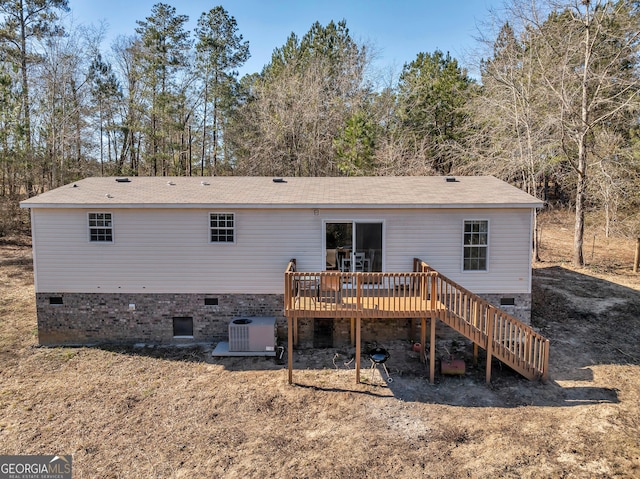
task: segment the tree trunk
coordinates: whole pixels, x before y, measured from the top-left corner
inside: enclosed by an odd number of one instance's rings
[[[585,140],[583,137],[579,143],[578,163],[575,214],[574,245],[573,265],[577,267],[584,267],[583,247],[584,227],[584,202],[586,194],[586,153]]]
[[[99,143],[100,151],[100,158],[101,176],[104,176],[105,171],[104,170],[103,144],[103,128],[102,105],[102,101],[103,100],[99,99],[98,108],[99,106],[99,131],[100,139]]]
[[[26,21],[24,11],[24,5],[22,0],[20,0],[19,8],[20,12],[21,71],[22,91],[22,103],[24,123],[23,127],[25,134],[25,167],[26,185],[27,193],[31,196],[36,194],[33,183],[33,163],[31,139],[30,110],[29,87],[28,82],[27,59],[27,42]]]
[[[205,79],[204,98],[203,126],[202,135],[201,168],[201,176],[204,176],[204,171],[206,152],[206,138],[207,116],[208,92],[208,75]]]
[[[214,92],[213,105],[212,119],[213,123],[212,125],[213,141],[213,165],[212,176],[217,176],[218,146],[218,96],[217,92]],[[217,71],[215,74],[215,85],[218,85],[219,79]]]
[[[585,25],[584,54],[584,60],[581,87],[581,125],[578,140],[577,185],[576,192],[576,204],[574,238],[574,248],[573,265],[577,267],[584,267],[583,247],[584,225],[584,203],[586,195],[587,167],[587,137],[590,128],[589,121],[589,91],[588,84],[589,80],[588,75],[589,71],[592,45],[591,45],[589,8],[589,4],[586,3],[587,11]]]
[[[192,156],[193,138],[191,125],[189,125],[188,128],[188,152],[187,167],[187,171],[186,175],[188,176],[192,176]]]
[[[541,261],[539,254],[539,242],[538,219],[538,213],[536,209],[533,214],[533,253],[532,251],[533,261],[537,263]]]

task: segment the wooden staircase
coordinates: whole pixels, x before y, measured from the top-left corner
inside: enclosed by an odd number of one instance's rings
[[[498,308],[444,276],[419,259],[414,259],[414,271],[429,274],[429,297],[432,313],[436,318],[449,326],[485,350],[487,358],[486,379],[490,382],[492,357],[496,358],[528,379],[548,379],[549,340],[536,332],[528,325]],[[435,348],[433,343],[431,350],[432,357],[430,363],[433,370]],[[424,327],[423,336],[426,340],[426,332]],[[436,328],[432,324],[432,332]]]

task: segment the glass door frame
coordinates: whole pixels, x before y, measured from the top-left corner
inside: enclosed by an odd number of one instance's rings
[[[337,219],[328,218],[322,220],[322,263],[323,267],[322,271],[327,271],[327,242],[326,240],[327,224],[352,224],[351,248],[354,252],[356,249],[357,235],[356,236],[357,224],[380,224],[382,229],[381,232],[381,256],[380,263],[381,265],[380,272],[385,272],[386,254],[386,220],[374,218],[344,219],[345,218]],[[336,265],[339,272],[340,270],[339,265]]]

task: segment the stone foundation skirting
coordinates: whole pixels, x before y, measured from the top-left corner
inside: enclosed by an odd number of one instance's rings
[[[531,324],[531,293],[515,293],[503,294],[495,293],[493,294],[478,294],[485,300],[528,325]]]
[[[172,344],[211,343],[228,340],[228,324],[234,317],[276,317],[278,339],[283,343],[287,341],[287,321],[283,313],[284,295],[278,294],[158,294],[91,293],[36,293],[39,344],[46,345],[131,344]],[[350,344],[351,324],[350,319],[337,319],[319,326],[319,320],[300,318],[298,322],[299,348],[310,348],[330,344],[335,348]],[[369,342],[400,340],[416,341],[420,336],[420,319],[362,319],[362,341]],[[484,294],[483,298],[530,325],[531,294]],[[445,337],[454,331],[438,323],[437,335]]]
[[[43,345],[80,345],[109,343],[114,344],[169,344],[210,343],[228,339],[228,324],[234,317],[244,316],[276,317],[278,337],[286,337],[286,321],[283,315],[284,296],[280,294],[160,294],[88,293],[36,293],[39,343]]]

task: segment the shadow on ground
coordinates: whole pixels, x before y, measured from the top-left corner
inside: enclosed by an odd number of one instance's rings
[[[306,349],[294,351],[294,386],[319,390],[395,397],[399,400],[467,407],[505,407],[534,406],[568,407],[619,402],[618,390],[590,384],[594,381],[593,367],[600,365],[640,365],[636,350],[640,340],[640,293],[636,290],[554,265],[553,267],[533,269],[532,325],[550,340],[550,379],[545,383],[526,380],[496,360],[492,366],[491,384],[485,384],[485,358],[481,350],[477,366],[473,364],[471,344],[466,343],[459,354],[466,364],[465,374],[457,376],[437,375],[435,384],[429,384],[427,365],[422,364],[408,341],[394,341],[383,345],[391,354],[386,363],[393,381],[388,383],[381,367],[372,368],[366,353],[362,355],[360,385],[355,382],[355,350],[351,348]],[[286,381],[286,363],[276,358],[246,357],[211,357],[212,345],[194,348],[108,348],[125,354],[143,355],[165,360],[203,362],[220,365],[227,371],[282,371]],[[323,372],[323,380],[315,384],[313,373]],[[439,372],[439,360],[435,369]],[[331,379],[331,370],[336,378]]]
[[[640,291],[557,266],[534,269],[532,324],[551,340],[550,370],[553,379],[583,381],[592,379],[590,368],[595,365],[640,365],[640,356],[637,352],[637,346],[640,342]]]
[[[396,341],[387,344],[391,356],[386,363],[392,381],[388,383],[386,374],[380,364],[374,367],[366,354],[361,355],[361,382],[356,384],[355,349],[338,349],[332,348],[294,351],[293,386],[311,390],[330,392],[346,392],[361,395],[395,398],[402,401],[450,405],[464,407],[502,407],[539,406],[568,407],[619,402],[617,391],[613,389],[591,386],[564,387],[552,380],[545,383],[526,380],[507,367],[495,362],[492,367],[493,371],[491,384],[485,383],[484,356],[480,355],[478,366],[473,366],[471,357],[465,358],[467,366],[464,376],[448,376],[437,373],[435,384],[430,384],[428,378],[428,365],[422,364],[417,355],[406,341]],[[287,362],[271,357],[211,357],[211,346],[190,348],[145,347],[141,348],[103,348],[110,351],[127,355],[151,357],[161,360],[205,363],[221,366],[230,373],[229,380],[233,381],[233,373],[251,371],[255,373],[280,374],[284,383],[287,377]],[[435,364],[439,372],[439,359]]]

